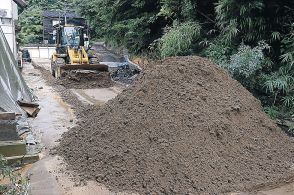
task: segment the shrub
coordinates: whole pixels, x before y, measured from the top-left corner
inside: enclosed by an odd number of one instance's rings
[[[250,90],[254,89],[254,86],[258,80],[258,77],[262,69],[266,63],[266,59],[267,59],[264,55],[263,50],[271,48],[265,42],[261,42],[255,47],[251,47],[247,45],[241,44],[235,53],[231,55],[234,51],[234,46],[227,44],[225,40],[217,40],[214,42],[210,43],[207,49],[205,50],[204,55],[216,62],[219,65],[230,73],[232,77],[237,80]]]
[[[204,55],[212,60],[222,67],[226,67],[224,66],[229,63],[229,57],[232,51],[232,48],[224,43],[224,41],[220,40],[222,41],[215,40],[214,42],[207,44],[209,45],[207,49],[204,51]]]
[[[166,29],[166,32],[160,40],[159,45],[162,57],[176,56],[179,55],[186,55],[190,53],[193,43],[196,40],[200,37],[201,26],[197,23],[191,22],[187,22],[179,25],[174,25],[173,27],[169,28]]]
[[[292,73],[291,72],[291,66],[282,66],[279,70],[270,74],[266,75],[262,75],[263,86],[266,91],[269,95],[269,96],[273,96],[273,100],[272,105],[274,105],[278,102],[282,104],[284,106],[289,108],[293,107],[294,99],[294,78]]]
[[[30,184],[27,178],[22,178],[20,174],[13,172],[13,169],[9,166],[8,166],[7,162],[4,158],[4,157],[0,155],[0,173],[2,178],[8,178],[10,182],[9,185],[0,185],[0,194],[7,195],[28,195],[29,193],[29,186]]]
[[[238,52],[230,57],[230,61],[229,63],[225,65],[225,67],[230,73],[236,77],[249,78],[257,74],[255,73],[262,68],[262,65],[265,58],[263,52],[264,49],[268,47],[268,45],[264,43],[260,43],[257,47],[251,48],[250,46],[244,45],[243,44],[238,48]]]
[[[264,110],[270,117],[270,118],[275,119],[277,119],[279,114],[279,108],[278,108],[275,106],[268,106],[270,107],[265,107]]]

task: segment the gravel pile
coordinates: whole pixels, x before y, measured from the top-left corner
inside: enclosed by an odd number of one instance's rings
[[[66,160],[71,169],[75,170],[85,179],[92,179],[104,184],[114,190],[119,191],[127,190],[143,194],[218,194],[240,190],[253,190],[259,186],[279,183],[293,176],[294,146],[293,139],[289,137],[276,126],[266,115],[262,110],[261,104],[244,88],[216,65],[208,60],[198,57],[178,57],[164,60],[149,67],[132,86],[102,108],[89,107],[77,113],[80,120],[77,127],[64,134],[60,146],[57,150]]]

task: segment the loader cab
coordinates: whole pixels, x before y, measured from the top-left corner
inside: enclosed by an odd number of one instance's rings
[[[84,28],[80,26],[60,26],[56,28],[56,43],[57,47],[66,47],[77,48],[81,46],[84,46],[85,42],[84,34]]]

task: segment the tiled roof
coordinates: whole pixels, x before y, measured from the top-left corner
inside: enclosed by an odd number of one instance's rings
[[[43,12],[43,16],[49,18],[65,17],[66,14],[66,17],[71,18],[83,18],[80,15],[74,12],[70,12],[56,11],[46,10]]]

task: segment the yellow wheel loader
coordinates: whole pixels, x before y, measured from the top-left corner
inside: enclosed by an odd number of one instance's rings
[[[85,42],[88,42],[88,38],[85,38],[85,31],[83,26],[70,25],[65,23],[64,26],[60,24],[56,26],[55,36],[56,44],[56,50],[52,56],[51,61],[51,71],[52,75],[56,78],[60,78],[63,76],[63,72],[67,70],[89,70],[108,71],[108,65],[99,64],[98,59],[93,56],[88,54],[85,48]]]

